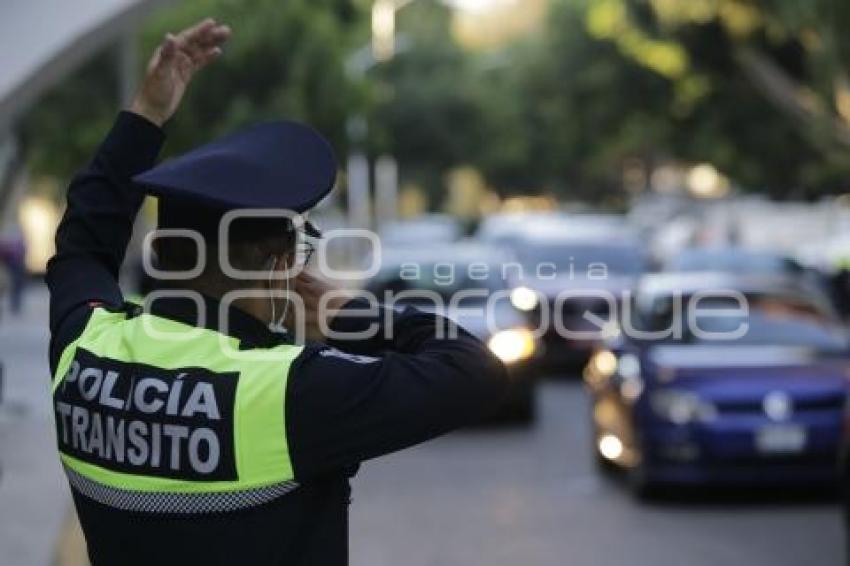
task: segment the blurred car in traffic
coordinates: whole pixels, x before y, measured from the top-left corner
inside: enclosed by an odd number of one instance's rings
[[[540,351],[539,341],[529,327],[525,315],[512,305],[503,270],[508,259],[496,248],[471,242],[460,242],[450,245],[427,245],[418,249],[406,248],[400,249],[384,248],[379,273],[365,284],[365,290],[371,292],[383,303],[394,306],[412,305],[427,311],[437,312],[453,320],[460,326],[486,343],[491,351],[506,365],[511,378],[511,388],[504,405],[495,417],[521,421],[531,420],[535,413],[536,378],[533,363]]]
[[[819,291],[828,293],[828,280],[816,270],[806,267],[793,258],[780,253],[752,250],[741,247],[716,246],[718,247],[697,247],[685,249],[667,261],[664,266],[664,272],[716,272],[743,275],[745,274],[786,278],[797,278],[809,285],[816,287]]]
[[[634,491],[643,495],[659,484],[827,484],[835,480],[850,366],[847,337],[827,299],[793,278],[780,282],[773,278],[716,274],[658,274],[644,276],[628,309],[621,313],[621,333],[595,352],[583,374],[591,397],[596,456],[601,465],[626,469]]]
[[[2,319],[6,309],[7,296],[11,285],[10,282],[10,278],[5,267],[0,263],[0,319]]]
[[[380,227],[378,234],[383,245],[390,247],[420,246],[423,242],[444,244],[459,240],[463,234],[463,226],[457,218],[446,214],[426,214],[417,218],[400,221],[386,222]]]
[[[576,213],[569,213],[561,211],[530,211],[528,212],[509,212],[489,215],[481,221],[475,234],[475,239],[486,244],[502,246],[514,250],[521,246],[526,238],[536,238],[557,237],[578,239],[633,238],[638,237],[638,231],[631,227],[626,215],[588,212]]]
[[[516,248],[515,253],[522,268],[521,277],[512,279],[512,299],[515,306],[527,313],[533,327],[547,329],[543,336],[544,350],[544,363],[548,366],[583,365],[603,334],[606,326],[614,322],[614,316],[625,294],[632,289],[641,275],[647,271],[649,263],[643,246],[635,239],[612,236],[574,237],[557,234],[527,235]]]
[[[551,230],[563,230],[568,225],[569,216],[563,212],[555,211],[529,211],[527,212],[507,212],[491,214],[482,219],[475,233],[475,240],[487,245],[504,246],[512,249],[530,230],[546,229]]]

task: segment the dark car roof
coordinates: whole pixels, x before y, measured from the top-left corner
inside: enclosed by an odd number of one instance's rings
[[[741,275],[719,272],[669,272],[645,275],[639,281],[637,287],[637,295],[660,297],[680,293],[686,296],[705,291],[720,290],[736,291],[745,295],[760,295],[784,296],[812,304],[824,313],[835,317],[835,311],[829,299],[819,290],[797,278],[765,275]]]
[[[395,247],[384,247],[382,251],[381,264],[386,267],[394,268],[403,264],[412,262],[422,264],[447,263],[460,265],[476,263],[482,263],[490,265],[499,265],[512,259],[502,248],[484,243],[467,240],[451,243],[441,243],[423,242],[419,248]]]
[[[743,264],[752,260],[773,260],[778,264],[785,263],[789,266],[797,264],[795,259],[783,254],[765,250],[754,250],[742,247],[727,246],[723,247],[696,247],[685,249],[666,262],[665,268],[676,271],[683,262],[703,260],[708,263],[719,260],[727,260],[731,262]]]

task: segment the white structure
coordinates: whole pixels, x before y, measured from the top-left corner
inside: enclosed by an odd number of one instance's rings
[[[126,97],[132,88],[136,71],[135,48],[135,26],[148,11],[167,0],[1,0],[0,5],[0,124],[0,152],[18,151],[14,139],[16,121],[51,87],[100,49],[111,44],[116,45],[116,63],[121,70],[121,93]],[[16,200],[16,195],[10,195],[10,168],[17,159],[5,157],[0,163],[0,213]]]

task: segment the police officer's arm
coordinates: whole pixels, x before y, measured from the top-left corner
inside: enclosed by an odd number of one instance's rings
[[[90,164],[74,178],[69,188],[67,209],[56,233],[56,254],[48,264],[47,279],[51,294],[51,328],[54,332],[65,316],[76,307],[88,301],[102,301],[113,304],[121,304],[121,295],[117,285],[117,277],[131,233],[134,218],[143,199],[143,193],[131,185],[130,177],[150,167],[158,154],[164,137],[160,129],[143,118],[130,112],[122,112]]]
[[[50,290],[51,364],[53,365],[66,344],[73,340],[85,324],[91,302],[120,305],[123,299],[117,282],[118,274],[131,233],[134,218],[143,198],[142,192],[132,186],[129,178],[153,165],[163,140],[163,135],[159,128],[136,114],[122,112],[91,163],[75,177],[69,188],[67,209],[56,234],[56,254],[48,264],[46,281]]]
[[[52,334],[50,358],[52,366],[66,344],[73,340],[82,329],[88,316],[88,304],[94,302],[116,305],[123,301],[117,281],[118,273],[131,235],[133,222],[143,198],[142,193],[129,179],[153,165],[164,140],[160,127],[175,111],[194,73],[220,55],[220,46],[229,36],[229,29],[206,20],[174,36],[169,35],[152,57],[142,87],[129,112],[122,112],[90,164],[73,179],[68,192],[66,212],[56,234],[56,254],[48,264],[47,281],[51,294],[50,326]]]
[[[437,328],[448,323],[442,317],[409,308],[401,312],[391,311],[392,339],[382,323],[386,311],[378,308],[376,316],[352,318],[345,316],[345,310],[369,308],[368,302],[358,299],[350,302],[332,324],[333,331],[350,333],[371,327],[379,329],[378,337],[371,340],[336,340],[335,345],[363,352],[364,344],[383,353],[380,357],[359,356],[330,346],[309,347],[291,371],[286,406],[288,436],[296,477],[304,479],[408,447],[479,419],[498,405],[507,386],[506,370],[481,342],[461,329],[456,338],[438,338]]]

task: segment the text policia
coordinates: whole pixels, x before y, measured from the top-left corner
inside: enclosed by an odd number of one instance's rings
[[[68,456],[117,471],[183,479],[227,480],[236,478],[233,443],[233,411],[238,373],[217,373],[201,368],[169,370],[98,357],[79,348],[76,356],[54,396],[60,450]]]

